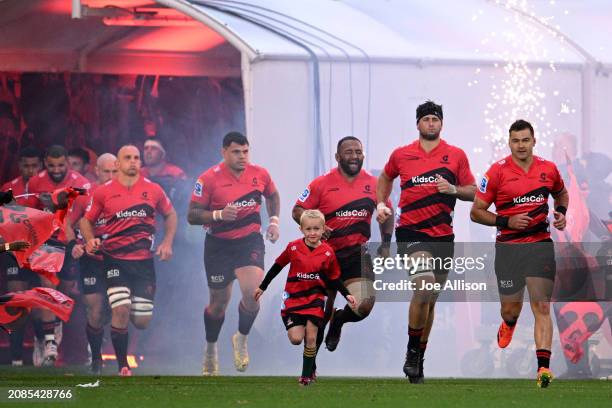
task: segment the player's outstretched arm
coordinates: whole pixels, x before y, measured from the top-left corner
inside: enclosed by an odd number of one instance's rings
[[[302,214],[305,210],[303,207],[296,205],[295,204],[292,210],[292,217],[295,222],[299,225],[300,223],[300,219]]]
[[[164,238],[160,244],[157,249],[156,254],[163,261],[168,260],[172,257],[173,253],[172,247],[177,228],[177,216],[176,212],[174,209],[165,216],[165,233]]]
[[[260,285],[256,290],[254,294],[254,298],[257,302],[263,293],[268,287],[272,280],[282,271],[283,267],[275,262],[272,267],[269,269]]]

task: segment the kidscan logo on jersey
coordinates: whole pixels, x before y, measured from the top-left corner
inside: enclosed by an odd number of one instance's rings
[[[516,204],[538,203],[541,203],[546,201],[546,199],[543,194],[541,194],[537,196],[534,195],[517,197],[513,198],[513,203]]]
[[[370,215],[369,210],[368,212],[365,208],[360,210],[351,210],[337,211],[335,215],[338,217],[358,217],[360,218],[365,217],[369,217]]]
[[[413,176],[411,179],[412,183],[415,184],[435,183],[436,181],[436,177],[432,175],[433,176]]]
[[[147,212],[143,209],[139,210],[131,210],[133,211],[126,210],[120,211],[116,213],[116,217],[119,218],[126,218],[137,217],[142,218],[147,217]]]
[[[297,278],[299,279],[312,280],[316,280],[320,278],[320,275],[317,273],[297,273]]]
[[[233,206],[239,208],[244,208],[253,207],[257,205],[257,203],[254,199],[250,199],[250,200],[246,201],[248,200],[237,201],[232,203],[228,203],[228,205]]]

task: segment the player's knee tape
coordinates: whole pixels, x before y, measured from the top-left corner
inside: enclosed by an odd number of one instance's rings
[[[435,279],[435,275],[433,269],[429,265],[418,263],[417,265],[409,268],[408,271],[410,282],[418,278],[430,277]]]
[[[357,306],[356,308],[352,309],[354,314],[360,317],[364,317],[361,312],[360,309],[361,304],[370,302],[373,303],[375,299],[375,293],[372,281],[363,279],[364,280],[355,281],[348,284],[347,288],[351,295],[355,298]]]
[[[130,314],[133,316],[152,316],[154,307],[153,301],[148,299],[134,296],[132,298]]]
[[[131,305],[131,290],[127,287],[112,287],[107,290],[108,297],[111,308],[115,308],[119,306],[126,305]]]

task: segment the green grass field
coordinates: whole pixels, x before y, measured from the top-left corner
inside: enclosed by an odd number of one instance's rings
[[[76,384],[94,382],[96,377],[71,375],[68,371],[44,372],[28,369],[17,370],[0,369],[0,387],[3,394],[0,398],[0,407],[42,407],[47,406],[120,408],[125,407],[135,408],[180,407],[277,407],[294,408],[301,407],[316,408],[332,406],[351,407],[372,407],[376,406],[401,407],[518,407],[612,407],[612,381],[572,381],[556,380],[548,389],[538,389],[533,380],[496,380],[430,379],[423,385],[411,385],[401,378],[383,379],[321,377],[317,383],[301,389],[294,377],[249,377],[245,376],[208,378],[197,377],[143,376],[124,378],[112,376],[100,376],[100,386],[95,388],[77,388]],[[6,398],[7,390],[20,387],[37,388],[71,387],[75,393],[75,400],[68,402],[9,402]]]

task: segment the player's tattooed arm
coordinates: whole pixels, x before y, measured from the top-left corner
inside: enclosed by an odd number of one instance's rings
[[[200,225],[209,224],[213,222],[213,211],[208,210],[207,208],[200,204],[195,202],[190,202],[189,207],[187,218],[190,225]]]
[[[466,201],[473,201],[475,196],[476,191],[476,187],[475,183],[470,185],[460,186],[456,186],[456,191],[457,189],[456,195],[459,200]]]

